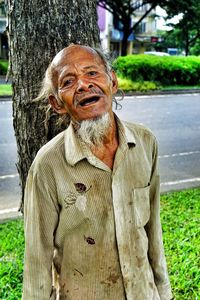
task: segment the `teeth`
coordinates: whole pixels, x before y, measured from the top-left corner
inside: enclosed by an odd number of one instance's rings
[[[97,102],[99,99],[99,97],[94,97],[87,99],[79,104],[82,106],[85,106],[89,104]]]

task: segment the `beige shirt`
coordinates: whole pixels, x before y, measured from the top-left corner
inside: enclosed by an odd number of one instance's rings
[[[112,170],[91,153],[90,149],[76,137],[72,125],[65,130],[40,149],[30,169],[25,192],[25,234],[26,240],[23,300],[45,300],[50,299],[85,300],[168,300],[172,298],[163,250],[162,235],[159,213],[159,177],[157,167],[157,145],[154,137],[150,131],[141,126],[128,123],[122,123],[117,119],[119,138],[119,145]],[[57,282],[57,296],[53,287],[53,281]]]

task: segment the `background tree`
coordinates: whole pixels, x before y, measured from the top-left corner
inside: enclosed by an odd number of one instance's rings
[[[190,54],[193,55],[200,56],[200,38],[198,38],[195,43],[194,46],[193,45],[190,49]]]
[[[179,41],[178,43],[183,47],[186,54],[189,54],[190,48],[194,47],[200,36],[200,2],[195,0],[131,0],[98,0],[98,5],[104,8],[113,14],[113,19],[117,21],[121,26],[117,29],[123,32],[122,49],[122,55],[126,55],[127,53],[128,38],[130,34],[135,32],[142,21],[158,5],[167,11],[169,19],[181,13],[183,14],[183,18],[177,25],[171,24],[174,27],[175,31],[172,35],[177,37]],[[134,16],[137,10],[145,6],[148,5],[146,10],[144,10],[144,14],[133,24],[131,20]],[[195,52],[198,52],[198,50],[195,46]]]
[[[140,0],[142,1],[136,0],[99,0],[98,3],[99,6],[104,8],[113,14],[113,18],[122,25],[121,28],[117,28],[123,32],[122,49],[122,56],[127,54],[127,50],[128,40],[129,35],[136,30],[138,26],[147,15],[158,5],[164,6],[169,0]],[[138,19],[138,21],[133,24],[132,23],[132,19],[134,16],[136,11],[141,8],[145,6],[146,5],[148,5],[146,10],[144,10],[144,14]]]
[[[180,20],[177,24],[168,24],[173,27],[173,30],[168,34],[175,38],[180,46],[184,51],[186,56],[190,54],[191,48],[195,46],[196,42],[200,39],[200,2],[195,0],[185,0],[179,1],[179,0],[174,3],[174,5],[170,0],[168,3],[165,7],[166,10],[168,15],[167,20],[181,13],[182,14],[182,18]],[[198,53],[198,49],[195,49],[197,53]]]
[[[154,44],[154,48],[156,51],[167,52],[168,52],[168,48],[176,48],[178,54],[181,54],[184,49],[184,46],[182,40],[179,38],[180,32],[178,29],[175,29],[167,31],[159,30],[158,29],[157,34],[159,37],[160,41]]]
[[[14,126],[17,143],[18,159],[17,167],[19,172],[22,190],[22,199],[27,174],[31,164],[39,148],[62,129],[55,126],[56,118],[52,115],[46,128],[44,122],[47,103],[36,103],[31,101],[37,96],[44,73],[49,63],[57,52],[71,43],[83,43],[91,46],[95,46],[99,45],[99,37],[97,23],[96,4],[96,0],[89,0],[85,1],[79,0],[70,0],[66,1],[52,0],[47,1],[33,0],[8,0],[9,37],[10,51],[10,74],[12,79],[13,91],[13,108]]]

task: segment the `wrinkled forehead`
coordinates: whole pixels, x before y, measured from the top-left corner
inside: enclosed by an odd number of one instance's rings
[[[57,85],[57,81],[59,76],[65,67],[65,69],[70,69],[70,66],[75,65],[79,65],[85,62],[88,64],[94,65],[101,66],[105,68],[105,65],[102,59],[97,52],[93,49],[87,46],[76,45],[72,45],[72,46],[67,47],[60,51],[54,58],[51,64],[52,76],[52,78],[54,85]]]
[[[64,67],[65,66],[73,64],[79,64],[79,63],[84,61],[85,60],[90,60],[92,64],[97,64],[97,65],[101,64],[104,65],[102,59],[96,51],[90,47],[77,45],[73,45],[63,49],[56,55],[52,62],[52,67],[58,71],[59,69]]]

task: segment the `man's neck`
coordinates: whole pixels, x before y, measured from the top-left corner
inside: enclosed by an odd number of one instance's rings
[[[102,161],[108,166],[112,169],[113,167],[115,155],[118,147],[119,142],[118,139],[118,134],[116,121],[114,115],[114,113],[111,117],[111,125],[110,125],[103,141],[102,145],[96,146],[91,147],[91,149],[92,153]]]

